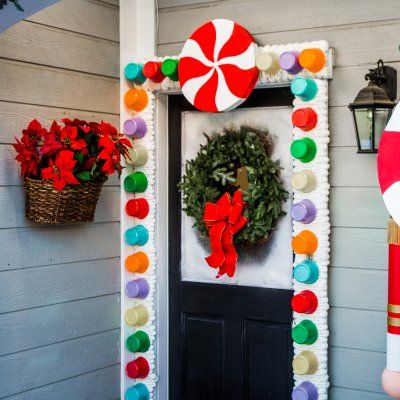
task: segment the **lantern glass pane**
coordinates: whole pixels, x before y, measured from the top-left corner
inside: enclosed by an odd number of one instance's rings
[[[374,128],[373,123],[373,108],[360,108],[354,110],[357,129],[359,137],[360,145],[361,150],[365,150],[372,149],[372,140]]]
[[[375,116],[374,120],[375,124],[375,147],[377,150],[379,143],[379,141],[384,130],[387,124],[390,117],[391,111],[391,109],[388,109],[378,108],[376,109],[375,110]]]

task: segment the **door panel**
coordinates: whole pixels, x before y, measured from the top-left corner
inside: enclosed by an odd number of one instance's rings
[[[249,319],[282,323],[292,322],[292,312],[290,305],[292,294],[292,290],[270,289],[242,286],[232,286],[216,284],[206,284],[195,282],[184,282],[181,284],[182,296],[182,311],[185,313],[220,316],[243,318],[243,314]]]
[[[202,400],[219,398],[223,399],[224,346],[225,322],[223,319],[213,319],[202,317],[194,317],[189,315],[185,315],[184,338],[185,345],[184,358],[184,365],[185,399]]]
[[[292,358],[292,352],[290,349],[292,345],[290,331],[290,326],[282,324],[271,324],[245,320],[244,326],[245,337],[244,342],[245,351],[244,353],[245,375],[244,379],[245,383],[245,399],[260,400],[285,399],[288,393],[292,388],[287,385],[291,380],[290,376],[291,372],[287,362]],[[261,376],[253,371],[261,371]]]
[[[181,199],[177,187],[181,177],[181,144],[182,112],[193,111],[193,107],[180,95],[170,95],[169,100],[169,285],[169,316],[170,330],[169,341],[170,367],[169,372],[170,400],[289,400],[293,383],[291,364],[293,348],[290,338],[292,315],[290,304],[293,290],[223,284],[194,282],[182,279],[181,266],[182,253],[181,244]],[[292,104],[293,98],[288,88],[254,90],[250,97],[241,107],[255,107],[286,106]],[[230,115],[234,117],[234,111]]]

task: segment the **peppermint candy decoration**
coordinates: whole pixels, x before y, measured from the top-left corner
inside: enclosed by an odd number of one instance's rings
[[[400,107],[397,105],[381,137],[379,144],[379,148],[377,160],[378,178],[384,202],[388,211],[396,223],[400,226]]]
[[[210,112],[218,112],[227,111],[235,108],[243,102],[249,96],[255,85],[259,75],[255,60],[257,46],[249,32],[240,25],[232,21],[224,19],[217,19],[206,23],[197,29],[185,43],[180,58],[178,74],[182,92],[188,101],[201,111]]]

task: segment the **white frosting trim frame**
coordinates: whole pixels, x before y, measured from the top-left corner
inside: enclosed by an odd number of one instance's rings
[[[148,93],[149,103],[145,110],[137,114],[145,120],[147,125],[147,133],[142,139],[133,141],[147,148],[148,154],[148,162],[143,166],[134,168],[135,171],[142,171],[148,178],[148,187],[144,193],[132,194],[122,190],[121,199],[121,213],[125,214],[125,205],[127,201],[136,197],[145,198],[151,207],[148,216],[143,219],[138,219],[127,216],[121,217],[121,336],[121,391],[125,392],[130,387],[140,382],[145,383],[151,394],[150,398],[152,399],[157,380],[156,365],[157,348],[156,343],[156,321],[157,267],[157,248],[156,223],[157,219],[156,194],[156,152],[155,129],[155,94]],[[143,356],[150,363],[150,373],[146,379],[131,379],[126,376],[125,369],[127,363],[135,358],[132,353],[127,350],[125,346],[126,339],[137,330],[141,330],[147,333],[152,344],[146,353],[137,353],[136,356]],[[125,258],[137,251],[144,251],[149,258],[149,268],[144,274],[134,274],[127,271],[124,266]],[[145,226],[149,233],[149,241],[143,246],[131,246],[125,243],[124,236],[126,230],[138,224]],[[125,293],[125,285],[134,278],[144,278],[148,281],[150,289],[148,297],[144,299],[129,298]],[[149,322],[143,326],[135,327],[127,325],[125,321],[125,314],[127,310],[141,304],[146,305],[149,315]],[[133,172],[133,168],[128,166],[121,177],[122,185],[124,177]]]
[[[313,291],[318,299],[318,308],[313,314],[299,314],[294,311],[294,325],[305,319],[313,321],[318,329],[318,340],[312,345],[299,345],[294,343],[295,356],[304,350],[311,350],[317,355],[319,366],[317,372],[312,375],[300,375],[294,374],[296,386],[303,381],[309,381],[317,385],[320,400],[328,399],[329,380],[328,375],[328,310],[329,306],[328,299],[328,268],[330,256],[330,244],[329,239],[330,229],[329,210],[328,206],[330,185],[328,180],[329,166],[328,145],[329,141],[328,118],[328,81],[321,79],[316,79],[318,90],[317,96],[311,101],[305,102],[297,98],[294,101],[294,109],[308,106],[312,107],[318,116],[318,124],[312,131],[304,132],[297,128],[293,129],[294,139],[309,137],[313,139],[317,145],[317,154],[314,160],[307,164],[295,159],[293,163],[294,171],[308,169],[314,172],[317,182],[316,189],[308,193],[304,193],[294,190],[294,203],[306,199],[312,200],[317,209],[317,216],[313,222],[307,225],[293,220],[293,234],[296,235],[305,229],[312,231],[318,237],[318,247],[312,258],[317,263],[319,270],[319,279],[313,284],[302,284],[293,279],[293,286],[295,294],[307,289]],[[303,255],[296,255],[294,265],[295,265],[307,258]]]
[[[121,393],[138,382],[144,382],[150,390],[150,398],[155,399],[157,361],[156,310],[157,276],[157,233],[156,196],[157,186],[156,177],[157,173],[156,156],[156,100],[157,92],[164,94],[180,93],[180,84],[167,78],[160,84],[156,84],[148,80],[140,87],[154,93],[149,93],[149,105],[144,111],[136,114],[146,120],[148,131],[144,138],[136,141],[147,148],[149,155],[148,163],[142,167],[136,167],[135,170],[144,172],[148,178],[149,184],[148,190],[137,197],[145,197],[150,203],[150,215],[143,220],[133,220],[123,215],[125,202],[134,196],[122,190],[121,203],[121,260],[122,268],[121,275],[121,324]],[[328,369],[328,268],[330,257],[330,245],[329,241],[330,227],[328,202],[330,186],[328,181],[329,165],[328,147],[329,139],[328,114],[328,79],[333,78],[333,53],[325,40],[281,45],[268,45],[257,49],[262,53],[270,51],[278,55],[284,52],[293,50],[300,51],[307,48],[319,48],[324,51],[327,57],[327,64],[319,73],[313,74],[304,70],[294,76],[282,70],[272,76],[261,72],[256,88],[288,85],[295,76],[308,76],[315,78],[318,88],[317,96],[311,101],[305,102],[297,98],[293,102],[295,108],[310,106],[318,113],[318,124],[312,131],[304,132],[297,128],[293,129],[294,139],[310,136],[317,144],[317,155],[312,162],[305,164],[295,159],[293,163],[293,170],[311,169],[317,177],[317,188],[309,193],[294,192],[294,202],[308,198],[317,206],[317,217],[311,224],[305,225],[293,220],[293,234],[295,235],[304,229],[309,229],[315,233],[319,242],[317,251],[312,258],[319,266],[319,280],[313,284],[302,284],[293,279],[293,287],[295,294],[307,289],[312,290],[318,297],[318,309],[311,315],[294,313],[293,318],[294,325],[304,319],[312,320],[318,328],[318,340],[312,345],[299,345],[294,343],[295,356],[304,350],[312,350],[320,361],[318,371],[312,375],[294,375],[296,386],[304,381],[309,381],[317,386],[320,400],[327,400],[329,384]],[[127,255],[132,254],[132,247],[124,244],[124,234],[126,229],[135,225],[137,222],[146,226],[150,234],[150,241],[138,250],[144,250],[150,257],[150,267],[146,273],[139,276],[148,279],[151,294],[145,300],[129,299],[124,292],[126,283],[134,277],[124,269],[124,261]],[[133,359],[132,354],[125,349],[126,338],[136,330],[123,323],[126,310],[138,304],[145,304],[150,314],[150,320],[146,326],[138,328],[148,333],[151,340],[151,348],[143,355],[149,362],[151,370],[149,376],[145,379],[132,380],[127,377],[124,370],[127,362]],[[179,59],[179,55],[132,60],[132,62],[161,61],[168,58]],[[131,115],[122,107],[121,114],[122,121]],[[296,255],[294,266],[306,257]],[[129,168],[123,172],[123,177],[132,172]]]

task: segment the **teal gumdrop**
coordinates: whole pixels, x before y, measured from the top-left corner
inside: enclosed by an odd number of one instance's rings
[[[131,63],[125,67],[124,73],[126,78],[134,83],[139,85],[143,84],[146,80],[146,78],[143,74],[143,64]]]
[[[132,387],[127,390],[125,394],[125,400],[147,400],[150,398],[150,394],[148,389],[146,385],[142,383],[138,383]]]
[[[319,276],[319,270],[318,265],[313,261],[308,259],[296,265],[294,269],[294,277],[298,282],[303,283],[311,284],[316,282],[318,280]]]
[[[148,242],[149,238],[149,233],[147,229],[142,225],[137,225],[134,227],[126,230],[124,237],[127,244],[132,245],[142,246],[146,244]]]
[[[316,95],[318,91],[318,86],[313,78],[297,77],[291,82],[291,92],[297,97],[304,101],[309,101],[313,99]]]

